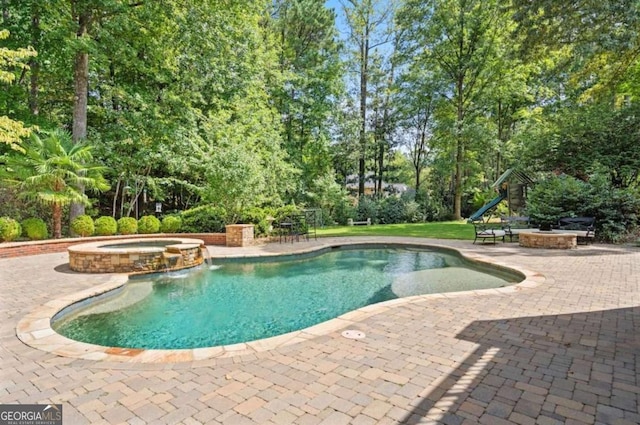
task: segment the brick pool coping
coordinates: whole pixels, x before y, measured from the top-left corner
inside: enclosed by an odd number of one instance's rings
[[[484,264],[521,273],[524,278],[520,283],[500,288],[422,295],[401,298],[370,305],[344,314],[334,319],[300,330],[268,338],[237,344],[191,349],[132,349],[100,346],[72,340],[57,333],[51,327],[51,320],[58,312],[72,304],[104,293],[123,286],[129,278],[129,274],[115,274],[104,284],[52,300],[38,307],[20,320],[16,328],[16,334],[21,341],[34,348],[61,356],[96,361],[114,361],[136,363],[173,363],[218,358],[225,358],[257,353],[295,344],[321,336],[358,324],[361,320],[389,310],[397,306],[421,302],[425,300],[483,296],[488,295],[508,295],[538,286],[549,281],[544,275],[519,267],[462,249],[418,241],[409,243],[383,243],[388,245],[430,248],[458,252],[466,259],[480,265]],[[357,241],[333,241],[333,242],[295,250],[283,255],[297,255],[330,249],[337,246],[360,245],[376,245],[376,243]],[[284,256],[276,253],[255,255],[236,254],[227,255],[216,255],[211,258],[252,258],[268,256]]]

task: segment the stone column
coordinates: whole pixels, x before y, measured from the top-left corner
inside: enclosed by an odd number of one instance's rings
[[[238,247],[249,246],[254,243],[254,224],[234,224],[225,226],[226,232],[226,247]]]

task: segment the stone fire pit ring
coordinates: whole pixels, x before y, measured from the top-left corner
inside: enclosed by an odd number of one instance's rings
[[[519,245],[523,247],[534,248],[559,249],[572,249],[577,247],[577,235],[573,233],[564,233],[537,231],[539,232],[523,232],[519,233]]]

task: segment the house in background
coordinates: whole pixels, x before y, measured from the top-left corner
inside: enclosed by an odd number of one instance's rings
[[[382,196],[389,196],[393,195],[398,197],[409,190],[407,185],[399,183],[389,183],[382,181]],[[368,196],[374,195],[376,192],[377,180],[373,173],[368,173],[365,178],[364,190],[364,194]],[[351,195],[358,196],[359,176],[356,174],[347,175],[345,187]]]

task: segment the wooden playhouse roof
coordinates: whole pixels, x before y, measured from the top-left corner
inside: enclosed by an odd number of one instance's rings
[[[513,177],[521,183],[526,185],[535,183],[528,175],[527,176],[524,172],[511,168],[505,171],[492,185],[491,187],[499,187],[502,183],[506,181],[511,177]]]

